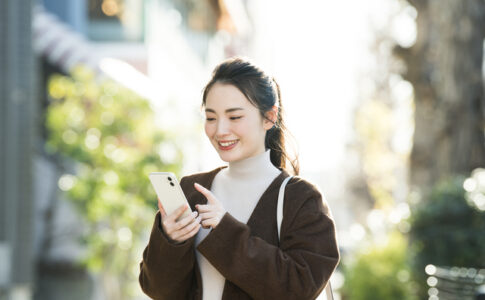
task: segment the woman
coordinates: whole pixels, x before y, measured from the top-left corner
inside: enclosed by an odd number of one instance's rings
[[[299,168],[296,160],[290,160],[284,148],[285,127],[283,122],[280,91],[276,81],[250,62],[241,58],[232,58],[223,62],[215,68],[212,78],[204,89],[203,100],[206,115],[205,130],[207,136],[223,161],[228,162],[228,166],[223,166],[209,172],[195,174],[181,178],[181,186],[194,213],[175,222],[187,207],[181,207],[168,217],[159,203],[160,210],[156,215],[149,242],[143,254],[143,260],[140,264],[140,285],[145,293],[155,299],[315,299],[325,286],[339,260],[334,224],[327,206],[317,188],[298,176],[291,178],[286,187],[283,220],[281,226],[281,237],[278,239],[276,216],[279,187],[289,173],[286,167],[286,160],[291,161],[292,173],[298,174]]]

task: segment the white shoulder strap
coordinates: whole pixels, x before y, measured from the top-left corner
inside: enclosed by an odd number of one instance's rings
[[[280,187],[279,194],[278,193],[277,212],[277,223],[278,241],[280,238],[280,233],[281,225],[283,217],[284,194],[284,193],[286,185],[288,182],[293,176],[288,176],[290,177],[285,178]],[[325,288],[326,298],[328,300],[334,300],[330,282],[329,280]]]
[[[286,185],[288,182],[292,177],[293,176],[288,176],[282,183],[280,187],[278,198],[277,207],[277,222],[278,236],[278,240],[280,237],[280,230],[283,217],[284,194],[284,193]]]

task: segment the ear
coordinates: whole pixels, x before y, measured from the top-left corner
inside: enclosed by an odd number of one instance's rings
[[[267,130],[271,129],[276,122],[277,120],[278,112],[278,108],[277,106],[273,106],[269,111],[265,113],[266,118],[264,118],[263,123],[264,129]]]

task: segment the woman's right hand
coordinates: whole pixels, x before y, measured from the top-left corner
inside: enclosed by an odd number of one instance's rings
[[[167,215],[161,204],[159,199],[158,205],[161,215],[161,221],[162,227],[166,235],[173,241],[180,243],[192,237],[199,231],[200,227],[200,218],[197,211],[192,212],[191,214],[183,218],[176,221],[182,215],[186,209],[190,208],[186,205],[182,205],[176,209],[173,213],[167,216]]]

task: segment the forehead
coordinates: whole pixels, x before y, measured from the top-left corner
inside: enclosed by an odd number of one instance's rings
[[[206,97],[206,108],[212,109],[216,111],[223,110],[235,107],[248,108],[255,108],[249,101],[241,91],[235,86],[231,84],[215,83],[210,89]]]

